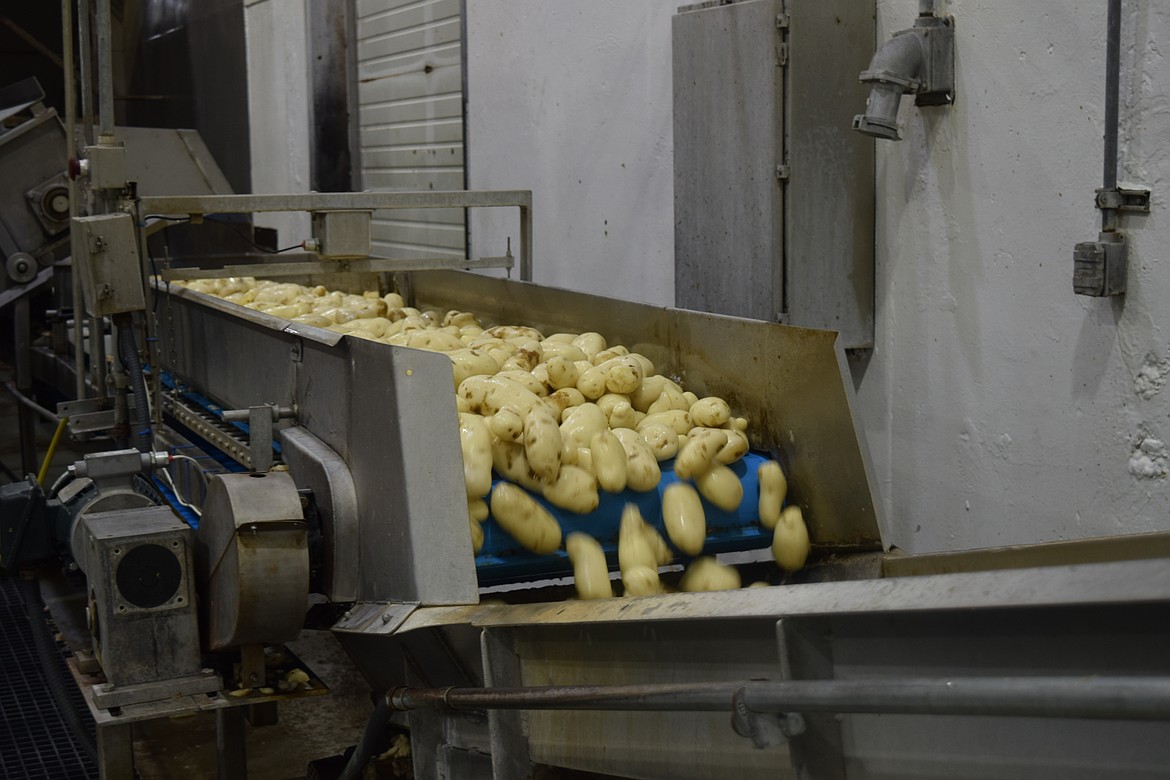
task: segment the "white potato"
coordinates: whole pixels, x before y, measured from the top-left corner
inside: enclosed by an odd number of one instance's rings
[[[622,402],[615,405],[609,417],[611,428],[624,428],[635,429],[642,418],[642,414],[633,409],[629,403]]]
[[[638,424],[638,430],[654,424],[661,424],[673,430],[680,436],[687,433],[694,427],[688,411],[673,409],[655,413],[648,413]]]
[[[770,530],[775,528],[781,514],[781,510],[787,491],[787,481],[780,464],[775,461],[768,461],[758,466],[757,473],[759,484],[759,490],[758,513],[760,522],[763,527]]]
[[[493,489],[491,495],[491,513],[499,525],[520,544],[530,551],[540,554],[551,553],[560,547],[562,536],[560,526],[552,515],[520,487],[501,481]]]
[[[575,388],[579,377],[579,373],[574,362],[567,357],[558,355],[547,362],[547,369],[550,386],[555,390],[567,388]]]
[[[700,497],[694,487],[686,483],[678,482],[669,485],[665,490],[663,496],[663,520],[669,538],[676,548],[689,555],[698,555],[702,550],[706,536],[706,520]]]
[[[778,565],[787,571],[793,572],[803,568],[810,551],[810,542],[807,528],[800,507],[794,505],[786,508],[782,511],[775,528],[772,549],[773,556]]]
[[[664,592],[657,570],[646,566],[633,566],[628,569],[622,571],[622,582],[625,595],[633,597],[656,595]]]
[[[680,581],[679,585],[680,589],[686,592],[699,592],[737,589],[741,587],[741,578],[738,571],[732,567],[718,562],[714,557],[706,556],[695,559],[688,567]]]
[[[459,417],[460,429],[460,439],[463,461],[466,492],[468,496],[473,498],[487,495],[491,488],[492,453],[491,444],[491,436],[483,418],[475,414],[461,413]]]
[[[574,532],[569,534],[566,540],[566,549],[574,571],[574,583],[579,598],[586,600],[614,597],[603,549],[596,539],[582,532]]]
[[[680,451],[675,461],[675,474],[682,479],[689,479],[697,477],[711,466],[715,456],[727,442],[727,436],[725,430],[704,428],[694,429],[688,434],[688,439],[685,446]]]
[[[637,431],[623,428],[613,430],[613,434],[620,440],[627,457],[627,488],[639,492],[647,492],[656,489],[661,478],[661,470],[651,448]]]
[[[643,379],[641,364],[636,359],[629,357],[622,357],[608,362],[602,366],[609,366],[606,376],[606,389],[612,393],[628,394],[637,390]]]
[[[653,423],[642,426],[639,431],[650,447],[659,462],[675,457],[679,448],[679,438],[677,433],[671,428],[659,423]]]
[[[560,469],[556,480],[553,484],[544,486],[543,495],[553,505],[577,514],[587,514],[595,510],[599,503],[599,498],[596,480],[590,472],[578,466],[563,465]]]
[[[486,419],[491,434],[502,440],[512,442],[522,442],[524,431],[524,420],[518,411],[513,406],[505,406],[496,413]]]
[[[477,524],[485,521],[489,514],[489,508],[487,502],[482,498],[472,498],[468,497],[468,505],[469,519]]]
[[[719,464],[713,464],[695,479],[695,484],[702,497],[718,508],[728,512],[733,512],[737,510],[743,498],[743,486],[738,477],[729,467]]]
[[[611,493],[619,493],[625,489],[627,481],[627,455],[621,442],[613,432],[608,430],[599,432],[593,436],[590,446],[590,458],[593,472],[601,489]]]
[[[618,557],[620,570],[624,572],[635,566],[644,566],[656,569],[658,565],[657,550],[651,544],[646,525],[636,504],[627,503],[623,510],[619,532]]]
[[[599,334],[595,332],[588,332],[580,335],[573,339],[571,343],[578,348],[589,358],[606,349],[607,345],[605,339]]]
[[[583,403],[568,410],[561,427],[562,436],[570,441],[577,447],[589,447],[594,435],[608,428],[608,421],[604,413],[595,403]]]
[[[562,443],[560,429],[551,410],[545,404],[537,404],[530,409],[524,419],[524,432],[523,437],[526,457],[530,468],[537,477],[546,482],[553,482],[557,477],[560,468]]]
[[[692,420],[696,426],[709,427],[720,427],[726,424],[730,418],[730,409],[726,401],[721,398],[712,396],[700,399],[693,403],[689,409]]]
[[[749,451],[749,442],[745,433],[737,429],[727,428],[727,444],[722,447],[715,457],[715,461],[722,464],[729,465],[741,459]]]

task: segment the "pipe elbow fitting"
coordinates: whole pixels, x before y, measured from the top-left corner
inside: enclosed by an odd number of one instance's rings
[[[866,104],[866,113],[855,116],[852,125],[853,129],[868,135],[889,140],[902,140],[897,125],[897,115],[902,95],[920,91],[923,85],[922,74],[926,56],[923,37],[917,27],[899,32],[879,48],[872,59],[869,68],[860,74],[860,82],[872,84],[872,88]]]

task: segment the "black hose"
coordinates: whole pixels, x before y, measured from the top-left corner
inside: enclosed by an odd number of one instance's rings
[[[139,451],[148,452],[153,448],[149,405],[145,381],[132,324],[126,319],[118,326],[118,347],[120,357],[130,379],[130,386],[134,401],[135,419],[133,420],[131,440]]]
[[[29,621],[32,638],[37,650],[50,694],[62,718],[77,744],[96,767],[98,763],[95,735],[83,720],[73,704],[63,671],[64,667],[59,651],[44,618],[45,606],[40,593],[39,584],[34,581],[21,581],[21,588]]]
[[[366,766],[369,762],[378,752],[377,747],[384,738],[386,728],[393,711],[390,706],[387,695],[379,695],[377,703],[367,723],[361,740],[354,751],[340,776],[339,780],[359,780],[363,775]]]

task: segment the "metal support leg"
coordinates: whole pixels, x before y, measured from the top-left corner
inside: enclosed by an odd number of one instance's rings
[[[822,619],[788,619],[777,620],[777,633],[782,681],[829,679],[834,677],[832,649],[827,622]],[[840,719],[834,713],[804,713],[805,732],[790,740],[790,751],[794,773],[799,780],[842,780],[846,777]]]
[[[96,732],[98,753],[99,775],[102,780],[133,780],[134,776],[131,723],[98,725]]]
[[[22,296],[14,304],[14,316],[16,375],[16,385],[18,390],[26,396],[32,397],[31,348],[31,328],[29,302],[27,296]],[[36,419],[33,411],[24,404],[18,404],[18,416],[22,474],[37,474],[38,466],[36,461],[35,432]]]
[[[226,707],[216,711],[217,776],[219,780],[246,780],[247,774],[244,711],[244,707]]]
[[[533,768],[530,758],[525,723],[525,716],[521,710],[488,710],[493,777],[497,780],[525,780],[532,775]],[[522,685],[519,660],[508,642],[498,632],[488,629],[481,633],[481,651],[484,667],[485,686],[514,687]]]

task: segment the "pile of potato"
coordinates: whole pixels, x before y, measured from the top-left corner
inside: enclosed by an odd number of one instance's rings
[[[578,532],[563,540],[559,523],[531,494],[537,494],[556,507],[585,516],[599,506],[599,492],[657,491],[661,475],[659,462],[674,458],[674,473],[681,481],[669,485],[662,494],[663,526],[672,546],[689,557],[702,554],[707,534],[702,499],[733,513],[743,500],[743,485],[729,466],[748,453],[747,419],[733,416],[727,401],[717,397],[699,398],[659,372],[651,360],[593,332],[544,334],[529,326],[503,325],[485,328],[471,312],[425,311],[406,306],[399,294],[347,294],[287,283],[236,277],[174,283],[283,318],[389,344],[442,352],[452,360],[473,548],[479,553],[485,537],[481,524],[489,515],[522,546],[536,553],[552,553],[564,545],[573,566],[578,593],[583,599],[613,596],[602,546],[592,536]],[[759,523],[774,532],[772,551],[776,562],[788,572],[802,568],[809,552],[808,534],[799,506],[782,507],[788,484],[779,464],[770,460],[759,467]],[[618,545],[619,563],[625,595],[648,595],[664,591],[657,570],[675,557],[668,544],[632,503],[622,515]],[[685,591],[740,588],[737,570],[701,556],[690,564],[679,585]],[[493,489],[493,471],[503,479]]]

